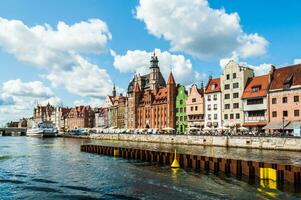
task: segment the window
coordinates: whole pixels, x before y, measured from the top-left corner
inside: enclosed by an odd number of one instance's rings
[[[225,109],[230,109],[230,104],[225,104]]]
[[[273,111],[272,113],[272,117],[275,117],[273,118],[277,117],[277,111]]]
[[[238,88],[239,87],[239,83],[233,83],[233,88]]]
[[[228,81],[230,78],[230,74],[227,74],[226,76]]]
[[[299,110],[294,110],[294,116],[297,117],[299,116]]]
[[[233,73],[233,79],[236,79],[236,73]]]
[[[259,104],[263,104],[263,98],[258,98],[260,99],[248,99],[247,101],[247,105],[254,105]]]
[[[225,99],[230,99],[230,94],[225,94]]]
[[[277,103],[277,99],[276,98],[272,98],[272,104],[276,104]]]
[[[236,115],[236,119],[240,119],[240,114],[238,112]]]
[[[196,98],[192,98],[192,101],[193,103],[196,102]]]
[[[258,92],[260,88],[259,86],[254,86],[256,87],[252,87],[252,92]]]
[[[217,117],[217,114],[214,114],[214,118],[216,121]]]
[[[287,97],[283,97],[282,99],[282,103],[287,103]]]
[[[234,118],[234,114],[230,114],[230,119],[233,119]]]
[[[208,114],[208,120],[211,120],[211,114]]]
[[[224,117],[224,119],[228,119],[228,114],[225,114]]]
[[[183,104],[183,100],[181,100],[179,102],[181,106]]]
[[[193,106],[192,107],[191,105],[190,110],[193,111]]]
[[[217,104],[214,104],[214,110],[217,110]]]
[[[225,90],[231,89],[230,88],[230,84],[227,84],[224,86]]]
[[[198,106],[195,106],[195,111],[199,110],[198,109]]]
[[[287,117],[288,115],[288,111],[283,111],[283,117]]]
[[[294,96],[294,102],[299,102],[299,96]]]
[[[209,104],[208,106],[208,110],[211,110],[211,105]]]
[[[210,101],[211,99],[211,95],[208,95],[207,100]]]
[[[233,93],[233,98],[238,98],[239,97],[239,93]]]
[[[211,84],[210,88],[211,86],[211,90],[215,90],[215,86],[216,88],[215,84]]]
[[[217,94],[214,94],[214,100],[217,100]]]
[[[239,103],[234,103],[233,106],[234,110],[235,109],[239,108]]]

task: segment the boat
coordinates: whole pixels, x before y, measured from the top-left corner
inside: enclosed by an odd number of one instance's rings
[[[51,123],[53,122],[42,122],[37,125],[35,125],[31,128],[27,129],[26,135],[30,137],[56,137],[58,134],[58,129]]]

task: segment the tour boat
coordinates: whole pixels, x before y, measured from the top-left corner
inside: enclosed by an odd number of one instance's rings
[[[27,134],[25,135],[32,137],[56,137],[58,133],[58,129],[56,127],[55,128],[51,122],[42,122],[37,125],[38,126],[34,125],[32,128],[28,129],[27,130]]]

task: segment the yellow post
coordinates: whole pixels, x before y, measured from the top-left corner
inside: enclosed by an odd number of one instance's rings
[[[114,157],[118,157],[119,155],[119,150],[118,149],[114,149]]]
[[[173,163],[171,164],[171,168],[180,168],[180,166],[177,160],[176,149],[175,150]]]

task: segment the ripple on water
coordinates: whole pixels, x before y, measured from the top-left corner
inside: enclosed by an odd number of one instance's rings
[[[0,179],[0,183],[5,183],[18,184],[22,184],[26,182],[18,180],[4,179]]]
[[[48,187],[44,187],[32,186],[26,186],[22,188],[25,190],[36,191],[40,192],[55,193],[62,193],[62,191],[60,191],[60,190]]]
[[[78,200],[76,199],[81,200],[101,200],[106,199],[108,198],[93,197],[95,196],[87,195],[67,195],[63,194],[61,195],[57,195],[53,196],[56,197],[53,199],[65,199],[63,200],[67,199]]]
[[[69,188],[70,189],[83,191],[88,192],[93,192],[94,190],[87,187],[77,186],[71,186],[65,185],[67,186],[60,186],[64,188]]]
[[[14,157],[10,155],[3,155],[5,156],[0,156],[0,161],[11,159]]]
[[[50,180],[38,178],[35,178],[31,180],[35,182],[48,183],[54,183],[52,184],[59,183],[51,180]]]

